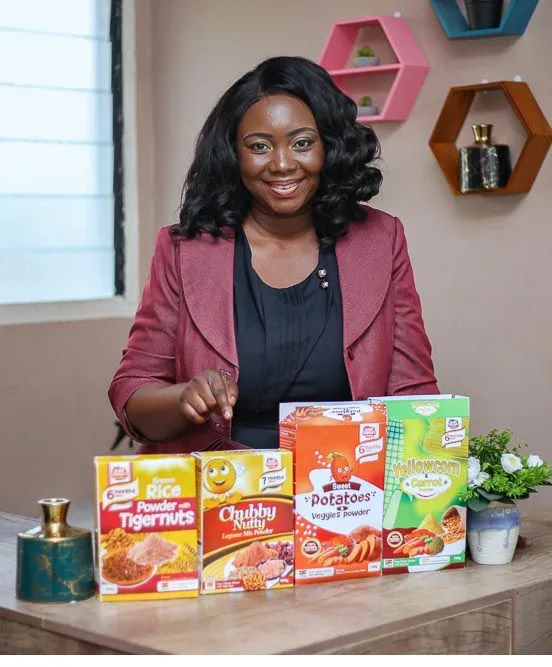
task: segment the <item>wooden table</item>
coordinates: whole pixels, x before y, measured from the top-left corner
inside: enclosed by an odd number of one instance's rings
[[[320,653],[387,654],[480,654],[552,654],[552,511],[538,517],[522,519],[523,534],[533,538],[533,546],[518,551],[512,564],[501,566],[480,566],[470,562],[466,569],[322,584],[270,592],[220,595],[186,600],[102,603],[94,599],[72,604],[33,604],[15,599],[16,534],[38,523],[25,517],[0,514],[0,654],[150,653],[191,654],[309,654]]]

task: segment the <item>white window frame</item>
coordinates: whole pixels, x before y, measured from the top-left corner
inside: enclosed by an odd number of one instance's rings
[[[8,325],[133,317],[139,301],[139,219],[138,196],[137,142],[136,53],[136,25],[135,0],[122,0],[123,111],[124,115],[123,148],[123,162],[124,184],[123,192],[125,213],[125,294],[105,299],[96,299],[81,301],[66,301],[41,303],[7,304],[0,305],[0,326]]]

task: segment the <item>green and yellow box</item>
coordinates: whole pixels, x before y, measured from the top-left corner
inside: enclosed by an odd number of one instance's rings
[[[468,474],[468,454],[470,406],[468,397],[453,395],[379,397],[371,400],[386,403],[388,419],[385,476],[382,561],[383,575],[465,567],[466,546],[466,507],[459,497],[466,487]]]

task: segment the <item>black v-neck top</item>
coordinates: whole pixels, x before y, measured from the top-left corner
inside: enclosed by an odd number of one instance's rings
[[[234,271],[234,310],[237,348],[240,372],[238,382],[239,394],[232,425],[232,439],[255,449],[278,448],[278,410],[280,402],[297,401],[342,401],[352,399],[343,358],[342,305],[337,262],[334,247],[320,249],[318,264],[314,272],[298,284],[283,289],[273,288],[263,282],[252,267],[251,251],[244,232],[240,231],[236,236]],[[321,280],[328,281],[328,289],[321,289]],[[320,278],[318,271],[324,268],[327,276]]]

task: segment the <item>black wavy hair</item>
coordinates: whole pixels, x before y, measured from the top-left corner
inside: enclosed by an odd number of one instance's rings
[[[330,245],[347,230],[349,221],[364,220],[366,212],[359,202],[366,202],[379,192],[382,176],[380,170],[370,163],[380,155],[379,143],[373,130],[356,122],[357,107],[353,100],[339,90],[325,69],[307,59],[300,57],[275,57],[264,61],[243,76],[226,91],[210,113],[197,139],[194,158],[184,184],[178,224],[172,228],[175,235],[192,238],[204,231],[218,238],[225,226],[236,228],[241,226],[251,207],[251,196],[242,183],[236,147],[237,127],[245,112],[255,103],[268,94],[284,93],[298,97],[311,109],[324,145],[324,165],[320,177],[320,184],[313,200],[313,217],[317,234],[322,245]]]

